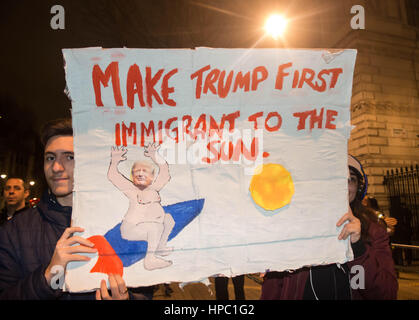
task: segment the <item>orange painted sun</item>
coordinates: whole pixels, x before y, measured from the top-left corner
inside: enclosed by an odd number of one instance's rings
[[[291,175],[282,165],[270,163],[268,164],[264,164],[256,169],[257,173],[253,175],[250,184],[249,189],[253,200],[257,205],[266,210],[272,211],[283,207],[289,204],[294,194],[294,184]]]

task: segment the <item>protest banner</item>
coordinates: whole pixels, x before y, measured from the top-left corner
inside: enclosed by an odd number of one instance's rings
[[[84,291],[93,289],[110,273],[122,274],[128,286],[143,286],[166,282],[182,282],[199,281],[216,274],[229,276],[273,270],[279,271],[295,269],[305,266],[347,261],[353,258],[348,240],[338,240],[339,230],[335,223],[348,210],[347,187],[347,142],[350,132],[350,105],[356,50],[262,49],[117,49],[85,48],[63,50],[68,93],[72,102],[75,160],[75,181],[73,201],[73,225],[85,228],[83,236],[94,242],[99,251],[89,262],[73,262],[69,264],[66,277],[66,291]]]

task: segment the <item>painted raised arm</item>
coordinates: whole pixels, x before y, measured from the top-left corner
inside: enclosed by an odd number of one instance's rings
[[[127,150],[123,147],[111,147],[111,158],[110,165],[108,171],[107,177],[119,190],[127,194],[135,188],[132,182],[121,173],[118,169],[118,164],[123,161],[127,160],[126,156]]]
[[[152,143],[145,147],[144,155],[151,158],[155,164],[159,166],[159,172],[157,177],[153,183],[152,185],[154,189],[158,191],[162,189],[170,180],[170,179],[169,167],[165,159],[160,155],[159,156],[158,150],[160,146],[156,145],[156,143]]]

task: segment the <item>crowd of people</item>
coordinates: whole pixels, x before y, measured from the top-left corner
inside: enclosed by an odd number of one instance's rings
[[[99,282],[97,291],[86,293],[68,293],[53,285],[56,266],[64,270],[70,261],[85,261],[90,258],[85,254],[98,252],[93,243],[77,234],[84,231],[82,226],[71,226],[74,161],[73,135],[71,119],[60,119],[46,123],[42,131],[41,138],[44,149],[44,172],[48,187],[38,204],[33,207],[26,205],[30,190],[22,177],[10,176],[5,183],[3,193],[6,204],[0,214],[0,299],[94,299],[99,300],[152,299],[154,288],[128,288],[123,278],[118,275],[108,275],[109,290],[105,281]],[[397,299],[398,283],[389,238],[397,234],[399,221],[394,218],[384,216],[378,207],[375,198],[365,197],[367,190],[367,178],[359,161],[352,156],[348,156],[348,162],[350,175],[348,181],[348,198],[350,205],[347,212],[336,223],[337,227],[343,227],[339,239],[349,239],[354,256],[354,260],[341,265],[337,264],[301,268],[292,272],[267,272],[263,277],[261,299],[314,299],[318,300],[353,299]],[[229,278],[223,276],[215,277],[216,299],[221,300],[229,299],[227,287]],[[236,299],[245,299],[244,290],[244,274],[232,278]],[[364,273],[364,282],[354,286],[354,267],[361,267]]]

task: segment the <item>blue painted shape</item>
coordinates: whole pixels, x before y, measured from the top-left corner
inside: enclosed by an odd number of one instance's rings
[[[120,223],[103,235],[118,255],[122,262],[124,267],[127,267],[135,263],[144,258],[147,250],[147,241],[131,241],[122,239],[120,229],[121,223]],[[205,200],[203,199],[199,199],[195,200],[191,200],[170,205],[162,207],[167,214],[171,214],[175,222],[173,229],[168,239],[170,240],[177,236],[181,230],[187,226],[190,222],[200,214],[203,208]]]

